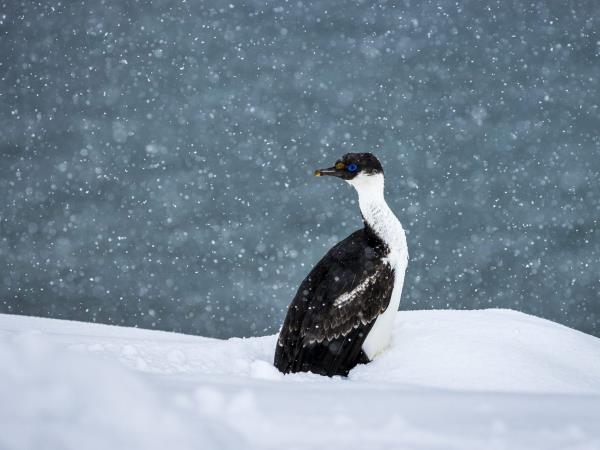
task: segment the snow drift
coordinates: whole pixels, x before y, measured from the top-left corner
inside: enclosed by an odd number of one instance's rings
[[[276,337],[220,340],[161,332],[0,314],[0,448],[15,449],[193,449],[287,448],[404,449],[500,448],[521,449],[600,449],[600,339],[548,321],[507,310],[477,311],[411,311],[398,314],[391,348],[370,364],[355,368],[347,379],[322,377],[311,374],[280,375],[271,365]]]

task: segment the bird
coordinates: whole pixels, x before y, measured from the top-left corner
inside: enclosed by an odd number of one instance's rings
[[[344,180],[356,190],[364,226],[333,246],[322,258],[301,283],[289,307],[277,340],[273,365],[282,373],[310,372],[331,377],[338,375],[345,378],[356,365],[369,363],[389,346],[395,317],[400,301],[408,260],[408,251],[405,232],[400,222],[386,202],[384,196],[384,172],[380,161],[371,153],[347,153],[330,168],[316,170],[313,175],[337,177]]]

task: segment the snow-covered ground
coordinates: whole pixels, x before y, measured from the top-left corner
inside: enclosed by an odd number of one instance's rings
[[[356,368],[347,379],[330,379],[310,374],[281,375],[270,365],[276,337],[219,340],[153,331],[0,314],[0,449],[96,449],[100,450],[141,449],[292,449],[505,449],[600,449],[600,339],[548,321],[507,310],[477,311],[418,311],[398,313],[392,347],[371,364]]]

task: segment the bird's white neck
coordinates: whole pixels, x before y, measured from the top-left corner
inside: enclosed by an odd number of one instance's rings
[[[389,253],[386,257],[387,261],[394,270],[394,284],[389,303],[386,309],[376,320],[362,345],[362,349],[371,361],[389,345],[393,328],[394,318],[399,306],[408,259],[408,252],[405,234],[401,223],[388,206],[384,198],[384,181],[383,174],[372,175],[360,174],[348,181],[357,191],[359,198],[359,205],[365,221],[377,235],[389,247]]]
[[[384,196],[384,179],[383,174],[368,175],[364,174],[359,174],[353,179],[348,181],[357,191],[359,198],[359,206],[364,219],[377,235],[381,239],[386,243],[390,250],[389,259],[394,263],[401,262],[396,259],[407,259],[407,248],[404,230],[400,222],[386,203]]]

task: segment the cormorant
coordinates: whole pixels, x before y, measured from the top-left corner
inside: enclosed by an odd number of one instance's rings
[[[329,376],[339,375],[346,376],[356,364],[369,362],[389,345],[395,315],[398,309],[408,260],[408,251],[403,227],[384,199],[384,180],[383,169],[377,158],[372,153],[347,153],[330,168],[315,171],[315,176],[334,176],[346,181],[356,189],[365,228],[356,231],[330,249],[302,282],[289,308],[277,342],[274,364],[283,373],[308,371]]]

